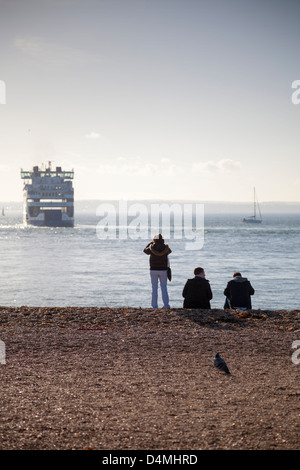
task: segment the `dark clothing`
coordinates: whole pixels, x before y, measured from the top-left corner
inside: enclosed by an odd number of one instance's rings
[[[144,250],[144,254],[145,253],[150,256],[149,262],[150,266],[150,270],[167,270],[168,266],[168,255],[172,252],[168,245],[163,242],[159,241],[155,242],[150,242]]]
[[[210,301],[213,297],[210,285],[208,280],[200,276],[196,276],[192,279],[188,279],[185,285],[182,294],[184,298],[183,308],[197,308],[210,309]]]
[[[243,308],[252,309],[251,297],[250,296],[254,294],[254,290],[250,282],[247,278],[245,278],[238,276],[228,282],[227,286],[224,291],[224,295],[229,299],[230,305],[228,304],[227,299],[225,303],[224,308],[239,308],[239,307]]]

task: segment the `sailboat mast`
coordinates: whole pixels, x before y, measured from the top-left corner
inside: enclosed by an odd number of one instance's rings
[[[262,219],[261,213],[260,206],[258,202],[257,200],[257,202],[259,213],[260,219]]]
[[[254,195],[253,208],[254,210],[252,215],[243,219],[243,222],[252,223],[261,223],[262,221],[261,213],[259,203],[256,197],[256,190],[254,186]],[[259,218],[257,218],[256,214],[257,210],[256,207],[258,208],[259,214]]]

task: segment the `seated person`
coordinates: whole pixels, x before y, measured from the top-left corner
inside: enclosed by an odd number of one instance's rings
[[[210,301],[213,297],[209,281],[205,277],[205,273],[203,268],[199,267],[194,269],[195,278],[188,279],[184,287],[182,294],[184,298],[183,307],[186,308],[195,308],[210,309]]]
[[[224,309],[228,308],[252,309],[251,295],[255,292],[250,282],[247,278],[242,277],[241,272],[234,272],[232,280],[228,282],[227,286],[224,291],[226,298]]]

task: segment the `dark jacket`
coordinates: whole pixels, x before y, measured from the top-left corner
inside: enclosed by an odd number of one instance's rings
[[[248,280],[249,279],[238,276],[228,282],[227,286],[224,291],[224,295],[229,299],[230,305],[226,301],[224,308],[236,308],[241,307],[249,309],[253,308],[252,307],[251,298],[250,296],[254,294],[254,290],[251,284]]]
[[[154,242],[150,242],[145,248],[143,252],[150,256],[149,262],[150,266],[150,270],[167,270],[168,266],[168,256],[172,251],[167,244],[160,240]]]
[[[197,308],[210,309],[210,301],[213,297],[210,285],[208,280],[200,276],[196,276],[192,279],[188,279],[185,285],[183,290],[182,295],[185,299],[184,298],[183,308]]]

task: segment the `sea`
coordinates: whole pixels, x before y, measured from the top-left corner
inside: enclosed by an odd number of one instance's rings
[[[264,213],[262,224],[246,224],[242,220],[246,214],[224,208],[218,212],[209,210],[204,204],[203,217],[194,217],[194,224],[187,240],[182,226],[178,226],[170,219],[169,227],[166,220],[156,227],[148,223],[142,227],[140,219],[123,220],[122,231],[119,219],[107,216],[111,206],[107,206],[106,219],[100,203],[85,201],[75,207],[75,224],[73,228],[33,227],[23,225],[22,206],[12,207],[6,203],[4,216],[0,214],[0,306],[66,307],[71,306],[121,308],[136,307],[146,308],[151,307],[151,287],[149,269],[149,258],[143,251],[157,231],[161,232],[172,251],[169,257],[172,274],[172,279],[168,286],[171,308],[181,308],[183,304],[182,291],[187,279],[193,277],[193,269],[198,266],[204,268],[213,293],[211,308],[224,308],[224,289],[235,271],[240,271],[243,276],[248,278],[255,290],[252,300],[252,309],[283,310],[300,309],[300,212],[288,213],[273,212]],[[198,242],[191,246],[191,233],[199,234]],[[159,306],[163,306],[159,292]]]

